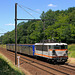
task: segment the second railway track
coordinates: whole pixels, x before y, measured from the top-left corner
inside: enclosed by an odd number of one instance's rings
[[[75,71],[74,72],[75,69],[73,68],[74,69],[66,67],[65,67],[61,65],[53,65],[42,61],[31,58],[29,58],[29,57],[18,54],[20,57],[21,55],[20,62],[22,63],[26,63],[31,65],[35,67],[40,69],[41,70],[42,70],[48,73],[49,74],[56,75],[54,74],[59,75],[57,74],[62,75],[74,75]],[[14,56],[14,52],[8,51],[5,50],[6,54],[7,53],[9,52],[10,56],[13,56],[12,59]]]

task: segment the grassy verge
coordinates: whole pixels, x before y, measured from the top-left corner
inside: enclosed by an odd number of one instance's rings
[[[0,75],[25,75],[25,74],[13,65],[6,57],[1,54],[0,55]]]
[[[70,44],[72,45],[68,45],[68,49],[69,53],[68,56],[74,58],[75,58],[75,44]]]
[[[6,45],[2,44],[0,44],[0,47],[5,48],[6,48]]]

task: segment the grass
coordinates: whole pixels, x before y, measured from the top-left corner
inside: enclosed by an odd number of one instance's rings
[[[2,44],[0,44],[0,47],[5,48],[6,48],[6,45]]]
[[[12,64],[6,57],[1,54],[0,55],[0,75],[26,75],[24,73]]]
[[[75,44],[70,44],[72,45],[68,45],[68,49],[69,53],[68,56],[74,58],[75,58]]]

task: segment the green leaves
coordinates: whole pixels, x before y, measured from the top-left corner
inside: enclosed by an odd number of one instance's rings
[[[30,43],[32,44],[33,43],[39,42],[44,39],[47,39],[45,40],[49,39],[53,40],[53,39],[59,42],[59,41],[69,43],[75,43],[75,7],[71,7],[73,8],[69,8],[68,10],[62,10],[52,11],[51,9],[46,12],[43,11],[40,17],[42,20],[46,19],[45,20],[45,25],[44,25],[43,21],[35,21],[36,20],[25,22],[27,23],[23,22],[19,23],[17,27],[17,42],[22,44],[27,43],[27,44]],[[11,43],[15,43],[15,32],[14,30],[10,32],[8,32],[3,36],[0,37],[0,41],[1,39],[4,44]]]

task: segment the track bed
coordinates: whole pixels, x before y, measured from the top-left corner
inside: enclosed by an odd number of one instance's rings
[[[24,69],[28,71],[33,75],[74,75],[75,73],[75,69],[74,65],[73,67],[65,64],[63,65],[59,64],[61,65],[58,64],[54,65],[55,64],[51,64],[47,62],[39,60],[37,60],[34,58],[27,56],[19,54],[16,54],[21,57],[20,60],[20,66],[24,68]],[[0,48],[0,53],[4,54],[4,55],[10,59],[14,64],[15,61],[15,53],[10,51],[5,50],[7,49]]]

